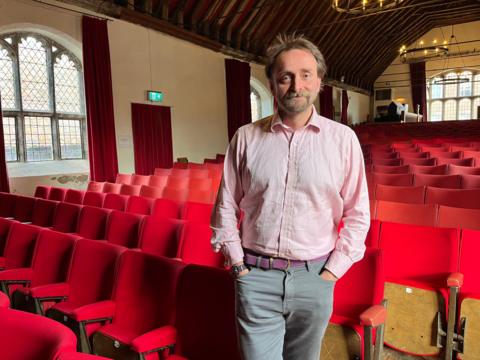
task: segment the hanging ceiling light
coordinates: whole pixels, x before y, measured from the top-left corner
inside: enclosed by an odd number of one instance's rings
[[[436,38],[431,45],[426,45],[423,40],[420,41],[418,46],[413,48],[408,48],[404,45],[399,49],[400,57],[403,63],[407,63],[423,61],[430,58],[446,56],[448,54],[449,50],[447,41],[444,41],[443,44],[438,44]]]
[[[332,8],[339,12],[349,14],[365,14],[379,12],[399,5],[404,0],[332,0],[331,3]]]

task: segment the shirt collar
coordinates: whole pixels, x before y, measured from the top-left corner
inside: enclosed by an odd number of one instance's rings
[[[305,126],[305,128],[310,128],[316,132],[319,132],[321,128],[321,118],[319,114],[317,112],[314,106],[312,105],[313,110],[311,116],[309,120]],[[277,131],[282,127],[286,129],[289,129],[289,127],[283,124],[282,120],[279,115],[277,111],[273,116],[271,123],[270,129],[273,133]]]

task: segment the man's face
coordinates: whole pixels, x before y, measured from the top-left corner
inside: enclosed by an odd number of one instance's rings
[[[310,108],[318,95],[321,84],[321,80],[318,76],[317,69],[317,64],[313,55],[308,50],[295,49],[283,52],[278,56],[274,65],[270,82],[271,90],[281,110],[291,114],[296,114],[301,113]]]

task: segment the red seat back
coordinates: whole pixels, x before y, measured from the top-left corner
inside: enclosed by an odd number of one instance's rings
[[[469,175],[480,175],[480,167],[461,166],[452,164],[450,164],[449,167],[449,172],[450,174]]]
[[[464,189],[480,189],[480,175],[461,175],[461,187]]]
[[[394,174],[372,173],[373,175],[373,179],[374,183],[378,184],[398,186],[408,186],[412,185],[413,181],[413,174]]]
[[[376,219],[380,221],[386,221],[405,224],[431,226],[435,226],[437,217],[437,205],[431,204],[412,204],[382,201],[377,201],[376,214]]]
[[[432,166],[436,164],[436,159],[432,158],[419,158],[407,157],[406,154],[403,158],[402,156],[402,163],[405,165],[415,165]]]
[[[69,232],[74,233],[77,229],[78,217],[82,206],[80,205],[62,202],[60,202],[56,207],[53,222],[52,228],[57,231],[64,232]]]
[[[148,185],[150,180],[150,176],[148,175],[143,175],[133,174],[132,177],[131,184],[134,185]]]
[[[128,195],[123,195],[112,193],[107,193],[104,198],[103,207],[109,209],[115,210],[124,211],[126,207],[126,203],[128,199]]]
[[[439,206],[437,225],[438,227],[455,228],[467,229],[480,230],[480,209],[472,209],[462,208],[443,206]]]
[[[105,183],[104,182],[100,182],[90,181],[89,182],[87,186],[87,191],[98,192],[103,192],[103,188]]]
[[[143,220],[144,216],[131,213],[126,213],[114,210],[110,214],[107,223],[106,234],[105,238],[110,243],[119,245],[130,248],[138,247],[140,225]]]
[[[177,253],[177,257],[182,259],[185,263],[189,263],[218,267],[223,267],[225,261],[222,253],[216,253],[212,250],[210,241],[212,236],[212,231],[208,225],[199,223],[189,222],[182,227],[180,245]]]
[[[177,201],[166,199],[161,198],[156,200],[153,206],[152,215],[156,216],[179,219],[181,216],[181,211],[183,203]]]
[[[206,224],[210,224],[210,219],[213,208],[213,204],[208,204],[192,202],[186,202],[183,208],[182,215],[182,219],[193,222],[197,222]]]
[[[67,202],[77,204],[82,204],[85,193],[84,191],[73,189],[68,189],[66,193],[64,201]]]
[[[444,165],[434,165],[430,166],[416,165],[410,165],[411,172],[415,174],[428,174],[443,175],[447,174],[448,167],[445,163]]]
[[[480,294],[480,278],[478,275],[478,255],[480,252],[480,231],[468,230],[462,230],[460,254],[459,270],[464,276],[464,282],[461,288],[461,293],[471,293]]]
[[[16,195],[8,193],[2,192],[0,192],[0,217],[11,217],[13,216],[14,206],[15,208]]]
[[[32,224],[39,226],[46,227],[52,226],[55,212],[57,206],[59,202],[51,200],[41,199],[37,199],[33,208],[32,221],[31,219]]]
[[[425,204],[436,204],[454,207],[465,208],[480,209],[480,189],[448,189],[431,187],[427,187],[426,191],[425,200]]]
[[[119,194],[122,186],[123,185],[119,183],[115,183],[105,182],[103,185],[103,192],[106,193],[110,193]]]
[[[417,186],[422,186],[420,185],[444,188],[456,189],[460,188],[460,184],[461,178],[459,175],[442,175],[420,174],[415,174],[414,179],[414,185]]]
[[[377,173],[398,174],[405,174],[409,173],[410,169],[408,165],[393,166],[373,165],[373,169],[372,171]]]
[[[11,224],[5,246],[4,254],[5,260],[5,268],[10,269],[26,267],[30,267],[34,251],[37,238],[39,233],[42,228],[36,226],[15,222]]]
[[[32,219],[35,203],[37,199],[33,197],[17,195],[15,201],[13,216],[15,219],[21,222],[30,222]]]
[[[126,211],[129,212],[138,214],[149,215],[151,214],[153,203],[153,199],[141,196],[130,196],[127,201],[126,207]]]
[[[111,210],[97,207],[85,206],[81,209],[78,220],[77,233],[81,237],[94,240],[103,239],[105,238],[105,232],[107,219],[109,215]]]
[[[159,256],[163,256],[173,258],[177,256],[180,236],[180,231],[184,223],[182,220],[159,217],[153,217],[146,217],[141,226],[140,233],[139,246],[144,252]]]
[[[99,192],[90,191],[86,191],[85,195],[83,199],[83,205],[102,207],[103,205],[104,199],[106,195],[105,193]]]
[[[422,204],[424,203],[426,187],[422,186],[394,186],[378,184],[377,183],[375,191],[375,199],[378,200],[407,203],[418,204]]]
[[[142,185],[140,191],[140,196],[145,197],[156,199],[162,197],[164,186],[161,187],[153,186]]]
[[[50,186],[37,185],[34,193],[34,197],[38,198],[47,199],[49,194],[50,188]]]
[[[60,201],[64,201],[67,190],[66,188],[52,187],[51,186],[48,198],[50,200]]]

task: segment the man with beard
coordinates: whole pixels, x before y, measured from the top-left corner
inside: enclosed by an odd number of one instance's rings
[[[266,74],[279,110],[274,115],[238,129],[230,144],[226,154],[223,179],[212,218],[212,245],[215,251],[222,250],[236,280],[236,295],[238,335],[243,358],[249,360],[318,360],[322,341],[332,310],[334,284],[354,263],[362,258],[365,250],[364,242],[369,226],[369,205],[362,152],[356,136],[350,128],[318,115],[313,104],[320,90],[326,68],[323,56],[315,45],[301,36],[277,37],[267,52]],[[240,230],[237,226],[242,211],[243,215]],[[340,221],[344,225],[338,233]]]

